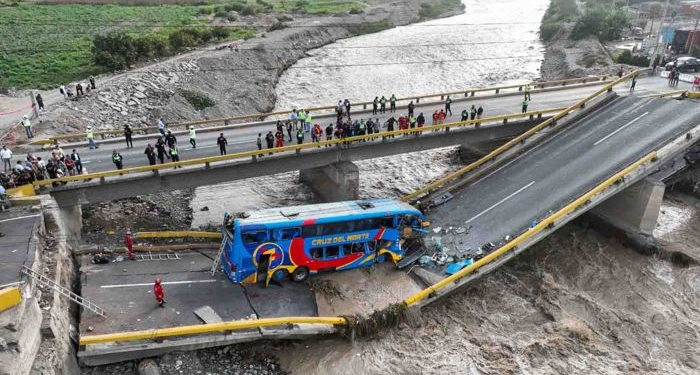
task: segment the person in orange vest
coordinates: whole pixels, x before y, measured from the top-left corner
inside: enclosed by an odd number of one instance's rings
[[[133,249],[133,239],[132,234],[130,230],[127,230],[124,241],[128,251],[128,255],[131,260],[135,260],[135,255]]]
[[[154,291],[154,295],[157,301],[157,302],[160,307],[164,307],[166,302],[165,303],[164,296],[164,291],[161,284],[161,279],[156,277],[153,289]]]

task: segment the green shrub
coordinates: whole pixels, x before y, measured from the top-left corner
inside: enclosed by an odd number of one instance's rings
[[[288,25],[284,23],[280,22],[277,22],[268,28],[268,31],[272,31],[284,29],[288,27]]]
[[[629,26],[630,22],[627,14],[625,10],[601,7],[589,7],[581,18],[576,21],[571,33],[571,38],[576,39],[581,39],[590,36],[598,37],[602,41],[616,40],[620,38],[623,30]]]
[[[644,67],[648,67],[650,64],[650,59],[645,56],[641,55],[634,55],[631,51],[625,50],[616,57],[615,60],[618,63],[637,66]]]
[[[234,22],[238,20],[238,17],[237,16],[233,14],[229,14],[226,18],[228,21],[233,22]]]
[[[202,7],[197,10],[197,15],[202,16],[204,16],[212,14],[214,11],[214,9],[209,7]]]
[[[241,3],[232,3],[224,6],[225,9],[230,12],[231,11],[241,12],[245,6]]]
[[[220,18],[227,18],[228,14],[228,12],[222,9],[223,10],[219,10],[215,13],[215,17]]]
[[[93,45],[92,50],[94,63],[112,70],[121,70],[127,68],[137,60],[138,56],[138,51],[133,38],[124,32],[112,32],[106,35],[96,35],[93,40]]]
[[[184,98],[197,110],[201,110],[205,109],[209,107],[213,107],[216,104],[212,99],[201,93],[189,90],[183,89],[179,89],[178,93]]]
[[[221,40],[226,38],[230,35],[230,31],[226,28],[221,26],[215,26],[215,27],[211,29],[211,33],[212,37],[218,40]]]
[[[247,5],[243,7],[243,8],[240,12],[241,15],[248,16],[255,15],[257,12],[257,10],[255,6],[251,5]]]
[[[277,21],[280,22],[286,22],[293,21],[293,18],[283,14],[284,15],[281,15],[277,16]]]
[[[541,24],[540,29],[540,36],[543,41],[548,41],[552,39],[559,31],[561,29],[561,25],[557,22],[558,23],[545,23]]]
[[[353,7],[355,8],[353,8],[348,12],[351,14],[362,14],[363,12],[363,10]]]

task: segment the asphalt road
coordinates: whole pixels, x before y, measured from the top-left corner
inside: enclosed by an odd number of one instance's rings
[[[95,150],[90,150],[85,143],[83,147],[64,147],[64,152],[69,153],[74,148],[80,153],[85,167],[91,172],[96,172],[116,169],[111,160],[111,154],[114,149],[121,153],[125,168],[147,165],[147,160],[144,151],[148,143],[155,144],[156,135],[146,140],[134,140],[134,148],[127,149],[125,143],[106,144]],[[472,100],[455,102],[452,105],[453,116],[447,118],[447,121],[459,121],[462,109],[469,108],[472,104],[484,106],[484,117],[520,113],[522,96],[516,95],[490,98],[476,98]],[[534,110],[566,106],[600,89],[601,86],[590,86],[557,91],[534,93],[529,107],[530,111]],[[264,136],[269,131],[276,131],[274,125],[261,124],[224,131],[224,135],[229,143],[227,150],[228,154],[256,149],[255,140],[259,132]],[[206,132],[200,131],[197,135],[197,149],[191,148],[187,135],[177,135],[181,160],[220,155],[216,141],[220,132]],[[643,95],[668,91],[665,80],[657,77],[647,77],[638,80],[636,95]],[[432,122],[431,113],[445,107],[441,104],[427,104],[416,107],[416,114],[424,113],[428,125]],[[320,123],[324,129],[333,120],[334,116],[330,117],[312,114],[315,123]],[[407,114],[406,107],[399,107],[394,115]],[[370,117],[380,119],[383,123],[389,118],[390,114]],[[366,119],[371,116],[362,114],[357,117]],[[306,134],[305,141],[310,142],[310,135]],[[46,155],[46,152],[37,152],[38,155]],[[625,91],[626,87],[620,86],[621,91]]]
[[[35,243],[32,243],[32,237],[41,217],[39,213],[31,211],[28,207],[13,207],[9,210],[0,213],[0,233],[3,235],[0,238],[0,286],[19,281],[20,277],[20,271],[23,265],[30,267],[33,263],[35,252]]]
[[[487,242],[500,243],[508,235],[513,237],[528,228],[533,220],[539,221],[551,211],[556,211],[576,197],[580,196],[618,171],[688,130],[700,124],[700,113],[695,102],[663,99],[645,99],[629,96],[616,102],[610,107],[565,130],[497,170],[459,191],[453,199],[429,215],[432,227],[453,228],[450,234],[430,235],[443,237],[442,244],[453,250],[476,249]],[[457,228],[465,228],[473,226],[468,234],[456,234]]]
[[[82,147],[75,147],[82,157],[84,166],[91,172],[96,172],[116,169],[111,160],[112,151],[116,150],[123,155],[124,168],[147,165],[147,160],[144,152],[146,145],[155,143],[157,135],[145,140],[134,140],[134,148],[127,150],[125,142],[106,144],[95,150],[90,150],[86,144]],[[462,109],[469,108],[473,103],[477,106],[482,105],[484,109],[484,117],[494,116],[517,113],[521,111],[522,96],[505,96],[491,99],[476,99],[472,101],[454,102],[452,106],[453,116],[448,117],[446,121],[459,121]],[[569,90],[548,92],[533,94],[531,103],[528,110],[533,110],[567,106],[577,100],[598,90],[602,86],[592,86]],[[257,126],[248,126],[225,131],[224,135],[228,142],[227,153],[233,153],[252,150],[256,148],[256,137],[259,132],[264,137],[268,131],[276,132],[275,125],[262,124]],[[220,132],[205,132],[199,131],[197,135],[197,148],[193,149],[189,143],[188,135],[177,135],[181,160],[220,155],[216,141]],[[445,108],[443,105],[418,106],[415,111],[416,116],[423,111],[427,125],[432,123],[432,113],[437,109]],[[330,123],[335,121],[330,117],[316,116],[312,113],[314,123],[319,122],[324,129]],[[383,123],[391,116],[388,114],[370,117],[380,119]],[[399,108],[394,115],[398,118],[399,114],[407,114],[406,108]],[[64,146],[64,152],[69,153],[73,147]],[[308,132],[305,137],[305,142],[311,142]],[[47,155],[49,152],[38,152],[38,155]],[[357,116],[367,119],[369,115]]]

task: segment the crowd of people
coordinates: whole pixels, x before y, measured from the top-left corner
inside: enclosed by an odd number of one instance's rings
[[[3,163],[3,170],[0,174],[0,184],[6,189],[12,188],[42,180],[60,178],[66,176],[73,176],[88,173],[83,166],[81,157],[75,148],[70,154],[66,154],[60,146],[56,145],[49,154],[47,158],[38,157],[30,153],[18,160],[13,165],[14,153],[4,144],[0,150],[0,158]],[[59,183],[53,183],[55,187]]]

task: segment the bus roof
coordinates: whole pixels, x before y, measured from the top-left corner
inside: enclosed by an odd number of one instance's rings
[[[237,218],[239,225],[264,224],[273,224],[298,225],[311,224],[317,222],[331,222],[323,219],[343,219],[348,220],[396,215],[409,213],[422,216],[419,210],[408,204],[397,200],[387,199],[377,199],[373,200],[350,201],[316,204],[265,209],[246,212],[246,218]]]

